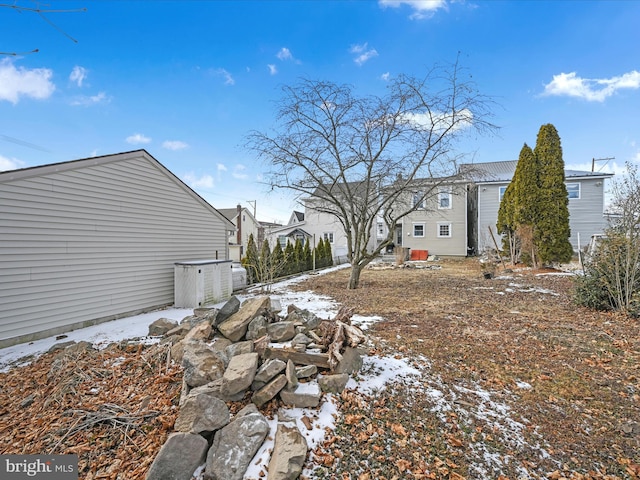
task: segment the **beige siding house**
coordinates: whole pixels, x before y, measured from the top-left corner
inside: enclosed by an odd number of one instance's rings
[[[235,208],[217,209],[221,213],[234,224],[236,230],[230,233],[228,238],[230,247],[230,259],[239,263],[246,254],[249,237],[253,235],[254,240],[259,247],[262,243],[264,235],[264,229],[247,208],[239,205]]]
[[[31,340],[171,304],[174,300],[174,263],[199,259],[228,259],[228,232],[235,227],[215,209],[144,150],[130,152],[17,170],[0,173],[0,347]]]
[[[409,248],[412,252],[427,251],[429,255],[454,256],[467,256],[467,184],[450,182],[430,187],[434,191],[418,205],[418,208],[403,218],[397,223],[394,238],[394,245]],[[417,201],[410,197],[415,193],[423,196],[423,192],[409,192],[404,200],[405,203]]]

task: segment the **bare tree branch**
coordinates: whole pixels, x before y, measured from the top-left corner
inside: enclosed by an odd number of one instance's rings
[[[459,181],[463,175],[456,170],[460,154],[455,148],[457,142],[471,132],[488,133],[495,131],[496,127],[490,121],[492,100],[478,93],[470,80],[460,80],[464,70],[456,63],[449,67],[434,67],[423,79],[402,75],[391,81],[386,96],[357,97],[352,86],[304,79],[295,85],[283,87],[276,117],[277,125],[272,133],[252,131],[247,138],[247,147],[272,165],[268,181],[273,188],[284,188],[296,192],[309,208],[332,216],[342,227],[346,236],[348,258],[352,266],[351,288],[357,287],[360,271],[392,242],[396,222],[416,210],[427,199],[437,195],[442,184]],[[387,238],[376,246],[372,243],[374,228],[378,219],[383,219],[389,231]],[[415,196],[417,203],[406,199]]]

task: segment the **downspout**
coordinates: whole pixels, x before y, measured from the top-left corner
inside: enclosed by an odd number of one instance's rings
[[[240,257],[242,258],[244,254],[243,250],[242,235],[242,208],[240,204],[238,204],[237,207],[236,223],[237,237],[237,244],[240,245]]]

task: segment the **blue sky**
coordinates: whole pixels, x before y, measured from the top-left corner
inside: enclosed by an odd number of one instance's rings
[[[640,162],[640,1],[498,1],[435,0],[327,1],[50,1],[43,3],[21,0],[13,2],[20,7],[85,11],[39,13],[0,7],[0,71],[0,171],[144,148],[217,208],[228,208],[255,201],[259,220],[286,222],[295,204],[287,193],[271,192],[260,182],[267,167],[242,146],[249,130],[267,131],[274,123],[275,107],[282,85],[294,83],[302,77],[353,84],[359,94],[383,94],[387,78],[401,74],[421,76],[436,63],[452,63],[458,57],[481,91],[496,101],[493,121],[501,128],[496,136],[473,139],[460,147],[476,162],[517,159],[524,142],[533,146],[541,124],[554,123],[561,137],[566,167],[590,171],[592,158],[616,157],[613,161],[597,163],[603,171],[622,172],[625,161]]]

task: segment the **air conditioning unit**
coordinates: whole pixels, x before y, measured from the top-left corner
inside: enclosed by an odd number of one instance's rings
[[[225,301],[232,296],[232,260],[194,260],[174,263],[174,301],[175,307],[184,308],[195,308]]]

